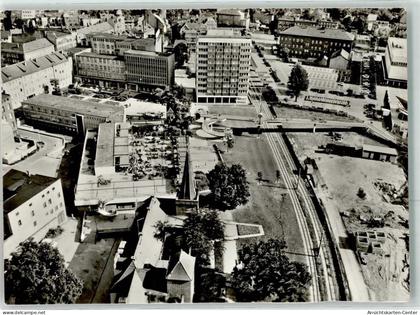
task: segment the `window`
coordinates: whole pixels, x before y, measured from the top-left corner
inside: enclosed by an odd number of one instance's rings
[[[33,224],[35,226],[37,226],[37,221],[34,221]]]
[[[22,225],[22,221],[20,220],[18,220],[18,225],[21,226]]]
[[[47,206],[46,202],[44,202],[43,205],[44,208],[48,207]]]
[[[16,212],[16,216],[20,215],[19,214],[19,212]]]
[[[50,199],[48,199],[48,203],[51,204],[52,204],[52,200]]]
[[[31,212],[32,216],[35,216],[35,213],[33,209]]]

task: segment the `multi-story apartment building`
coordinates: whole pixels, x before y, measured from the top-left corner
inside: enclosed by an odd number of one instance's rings
[[[77,46],[76,37],[76,33],[69,32],[49,31],[45,33],[45,35],[48,40],[54,45],[56,51],[63,52],[61,51],[66,51]]]
[[[279,31],[283,31],[291,27],[296,26],[300,26],[305,27],[309,26],[330,29],[338,29],[339,25],[339,22],[330,20],[310,20],[300,19],[293,17],[284,17],[286,18],[282,18],[278,19],[278,29]]]
[[[124,52],[131,49],[135,50],[156,51],[155,42],[154,38],[135,39],[137,38],[129,38],[126,36],[119,36],[114,34],[100,33],[93,33],[88,35],[91,45],[92,51],[98,54],[115,55],[123,56]]]
[[[123,120],[124,114],[124,108],[117,105],[98,103],[60,96],[56,96],[48,94],[41,94],[22,102],[22,109],[23,117],[27,123],[35,123],[37,127],[51,130],[55,130],[63,133],[83,136],[86,130],[98,128],[100,123],[108,122],[118,122]]]
[[[76,63],[77,67],[77,75],[83,82],[111,88],[126,88],[125,62],[121,57],[112,55],[103,55],[92,52],[83,52],[77,55]]]
[[[337,29],[319,29],[312,27],[305,27],[295,26],[279,33],[279,43],[282,48],[288,48],[290,56],[301,58],[319,58],[323,56],[330,57],[333,53],[342,49],[350,52],[352,48],[354,39],[354,35],[350,33]]]
[[[216,14],[217,16],[217,25],[220,27],[233,27],[244,28],[248,29],[249,27],[250,19],[248,13],[246,13],[240,10],[236,9],[219,9]]]
[[[80,19],[79,12],[76,10],[68,10],[63,14],[64,24],[67,29],[75,29],[80,28]]]
[[[11,169],[3,177],[3,201],[4,235],[3,250],[4,258],[8,258],[14,252],[21,242],[31,237],[38,241],[44,238],[48,230],[62,224],[67,220],[66,211],[61,182],[59,179],[38,175],[30,175],[26,173]]]
[[[9,43],[5,42],[1,43],[1,60],[2,66],[15,64],[16,63],[27,60],[40,57],[54,52],[54,45],[44,38],[39,39],[24,43]]]
[[[400,87],[407,87],[407,39],[401,38],[389,37],[388,42],[385,54],[384,70],[384,74],[385,84]]]
[[[209,30],[207,35],[199,38],[197,44],[196,81],[197,103],[222,104],[248,104],[248,93],[249,75],[251,64],[251,39],[238,36],[231,30]]]
[[[9,95],[5,93],[2,93],[2,119],[6,121],[12,126],[13,130],[16,130],[17,127],[16,120],[11,100]]]
[[[45,93],[46,88],[51,92],[54,81],[58,82],[58,86],[62,88],[66,87],[72,83],[72,58],[66,58],[63,54],[56,52],[51,53],[51,54],[5,67],[1,68],[2,80],[2,91],[10,95],[12,105],[14,109],[20,107],[23,100],[36,95]]]
[[[126,73],[127,87],[132,90],[153,90],[157,87],[163,88],[170,87],[174,81],[174,55],[170,54],[133,50],[129,50],[124,53],[124,56],[126,68]]]
[[[110,23],[106,22],[102,22],[100,23],[94,24],[77,30],[76,33],[76,40],[78,44],[85,47],[90,45],[89,36],[91,34],[100,32],[101,33],[112,33],[114,29],[112,25]]]

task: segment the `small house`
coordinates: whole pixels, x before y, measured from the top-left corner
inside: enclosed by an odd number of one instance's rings
[[[396,149],[392,148],[379,146],[371,145],[364,145],[362,149],[362,157],[364,158],[390,162],[394,163],[395,162],[398,155],[398,153]]]

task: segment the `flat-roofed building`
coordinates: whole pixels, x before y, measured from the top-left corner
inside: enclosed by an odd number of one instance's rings
[[[78,53],[76,61],[77,75],[83,82],[111,88],[126,88],[125,63],[124,59],[118,56],[112,55],[104,55],[91,52],[83,52],[79,54]]]
[[[393,85],[395,86],[402,87],[407,85],[407,39],[391,37],[388,39],[388,43],[385,54],[385,68],[384,66],[385,74],[385,79],[389,85]]]
[[[45,93],[46,88],[51,91],[53,85],[52,80],[57,81],[60,88],[66,87],[72,83],[72,73],[73,67],[71,58],[66,58],[63,54],[56,52],[51,53],[51,54],[8,66],[1,69],[2,79],[2,91],[10,95],[12,105],[14,109],[20,107],[22,101],[34,96]]]
[[[16,250],[20,242],[24,241],[32,236],[36,242],[44,238],[47,232],[51,228],[55,228],[67,220],[66,211],[61,182],[60,179],[37,175],[31,175],[12,169],[3,175],[3,201],[4,234],[3,251],[4,258],[9,258],[11,253]]]
[[[125,52],[124,51],[124,56],[126,67],[126,76],[128,88],[132,90],[147,90],[151,91],[158,87],[161,88],[166,88],[172,86],[174,79],[174,54],[166,54],[146,51],[130,50]]]
[[[98,128],[99,124],[106,122],[117,122],[123,120],[124,108],[120,106],[81,100],[62,96],[58,96],[47,94],[41,94],[22,102],[22,111],[25,122],[36,124],[37,127],[47,129],[57,130],[62,133],[84,135],[86,130]]]
[[[198,103],[219,104],[248,104],[248,97],[249,75],[251,64],[251,39],[236,35],[233,30],[224,30],[219,29],[208,31],[207,35],[199,38],[197,43],[196,74],[196,95]]]
[[[216,14],[217,16],[216,18],[218,27],[233,27],[244,28],[248,29],[249,27],[250,17],[249,19],[248,13],[246,13],[240,10],[236,9],[219,9]]]
[[[95,24],[76,30],[76,39],[77,43],[83,46],[88,46],[90,45],[89,38],[89,34],[96,33],[112,33],[114,30],[113,26],[108,22],[103,22]]]
[[[45,38],[40,38],[42,39],[38,39],[23,43],[9,43],[5,42],[1,43],[1,58],[2,66],[14,64],[23,61],[47,55],[54,52],[54,45]]]
[[[330,57],[333,53],[342,49],[350,52],[352,48],[354,39],[354,35],[339,29],[319,29],[312,27],[305,27],[295,26],[279,33],[279,43],[282,48],[288,48],[290,56],[301,58],[319,58],[323,56]]]

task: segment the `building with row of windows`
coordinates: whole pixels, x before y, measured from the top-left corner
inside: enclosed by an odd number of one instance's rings
[[[174,81],[174,55],[167,52],[167,54],[141,50],[131,50],[124,51],[123,56],[111,55],[105,55],[92,52],[84,52],[77,55],[77,75],[84,82],[106,87],[111,88],[123,88],[138,91],[151,91],[157,88],[166,88],[171,86]]]
[[[308,26],[329,29],[338,29],[339,25],[339,22],[330,20],[309,20],[301,19],[293,17],[284,17],[286,18],[282,18],[278,19],[278,29],[279,31],[283,31],[291,27],[295,26],[308,27]]]
[[[319,29],[312,27],[305,27],[295,26],[279,33],[279,43],[281,48],[289,50],[289,55],[295,57],[304,59],[305,58],[313,58],[317,59],[325,56],[330,57],[335,52],[343,49],[349,52],[351,52],[355,35],[339,29]]]
[[[124,116],[124,108],[118,105],[113,105],[82,100],[61,96],[57,96],[49,94],[40,94],[22,102],[22,115],[26,122],[33,124],[40,128],[57,131],[61,133],[84,136],[87,129],[94,129],[98,128],[99,124],[106,122],[115,122],[122,121]]]
[[[72,59],[67,57],[62,54],[57,52],[52,53],[44,56],[7,66],[1,69],[2,81],[2,91],[10,95],[11,103],[14,109],[20,107],[22,101],[39,94],[45,93],[46,90],[51,91],[56,82],[60,88],[66,87],[72,83],[72,69],[73,71]]]
[[[249,76],[251,64],[251,38],[237,36],[232,30],[220,30],[209,30],[206,36],[200,37],[197,43],[196,66],[196,95],[198,103],[219,104],[248,104],[248,90]]]
[[[12,252],[14,252],[19,244],[32,236],[36,242],[43,239],[50,228],[55,228],[59,225],[64,223],[67,219],[62,187],[60,179],[53,178],[39,175],[32,175],[12,169],[3,175],[3,208],[4,230],[3,254],[5,258],[9,258]]]
[[[77,46],[76,37],[76,33],[72,32],[49,31],[48,31],[45,33],[45,37],[54,45],[56,51],[61,52],[66,51]]]
[[[19,62],[41,57],[42,56],[47,55],[54,52],[54,46],[48,39],[43,38],[23,43],[17,43],[1,42],[1,62],[2,66],[15,64]]]

